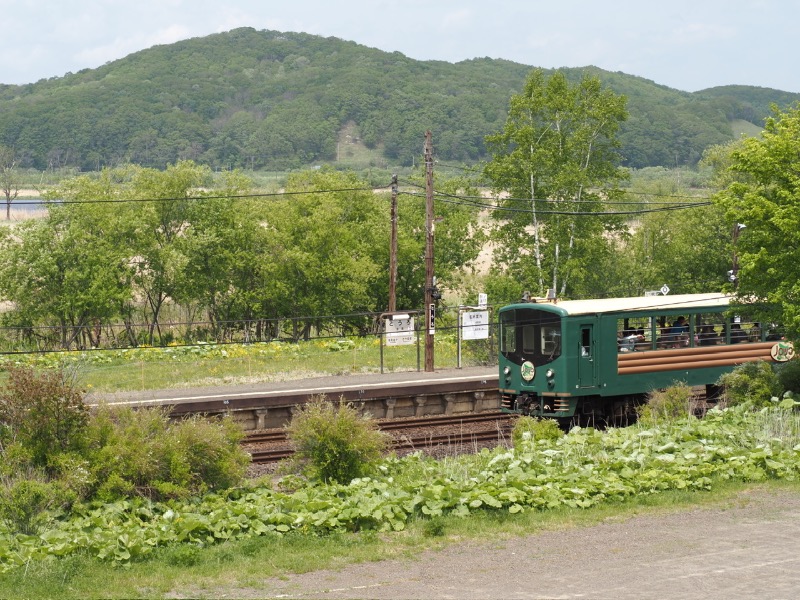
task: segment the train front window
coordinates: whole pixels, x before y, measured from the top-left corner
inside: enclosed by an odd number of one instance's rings
[[[551,313],[539,310],[526,308],[506,311],[500,315],[501,325],[501,334],[500,351],[508,359],[521,364],[525,360],[531,361],[534,365],[538,366],[549,363],[561,354],[561,321],[560,317]]]

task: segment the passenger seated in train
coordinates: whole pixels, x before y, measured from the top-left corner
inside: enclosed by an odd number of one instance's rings
[[[748,333],[750,342],[761,342],[761,327],[759,322],[754,322],[751,327]]]
[[[631,352],[636,350],[637,346],[641,346],[641,343],[645,341],[645,336],[633,330],[624,330],[621,337],[618,340],[618,351],[621,353]]]
[[[677,348],[684,347],[689,345],[689,327],[684,316],[679,316],[670,327],[662,327],[660,338],[657,340],[659,348]]]
[[[698,341],[698,345],[705,346],[716,345],[720,339],[715,330],[713,325],[708,323],[701,326],[697,335]]]
[[[746,333],[741,327],[740,323],[732,323],[730,331],[730,343],[735,344],[739,343],[746,342],[748,338]]]
[[[646,338],[644,329],[639,328],[635,332],[637,336],[637,340],[635,346],[635,350],[639,350],[639,351],[652,349],[652,345],[650,341]]]
[[[766,337],[766,341],[780,341],[784,339],[784,337],[781,333],[779,329],[774,325],[772,325],[769,330],[768,334]]]
[[[686,321],[685,317],[681,316],[676,319],[671,326],[662,328],[660,336],[657,340],[657,347],[661,349],[674,348],[681,348],[689,346],[689,327]]]

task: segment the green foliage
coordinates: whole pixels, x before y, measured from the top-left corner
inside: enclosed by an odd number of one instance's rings
[[[638,421],[644,426],[654,426],[664,422],[671,422],[693,416],[696,400],[691,387],[684,385],[676,385],[663,390],[655,390],[649,394],[646,403],[637,407]]]
[[[435,516],[423,522],[423,534],[427,537],[440,537],[444,536],[446,527],[445,526],[445,519],[441,516]]]
[[[775,407],[755,412],[738,407],[711,411],[702,419],[682,419],[647,428],[639,425],[603,431],[576,428],[555,440],[523,440],[517,450],[500,449],[439,461],[420,454],[385,460],[372,476],[353,479],[347,484],[313,482],[289,492],[262,486],[234,489],[183,502],[156,503],[133,500],[77,508],[69,518],[61,519],[39,537],[9,536],[0,525],[0,573],[56,556],[69,557],[79,553],[120,564],[152,558],[166,558],[175,564],[190,564],[196,559],[193,550],[172,550],[177,546],[205,546],[240,539],[319,536],[346,531],[402,531],[410,520],[430,520],[428,535],[439,534],[438,517],[467,517],[477,512],[514,515],[524,511],[549,511],[563,507],[583,508],[671,491],[710,491],[723,481],[756,482],[770,480],[797,481],[800,476],[800,413]]]
[[[742,304],[755,304],[754,317],[761,322],[783,324],[790,338],[800,334],[800,263],[797,254],[797,237],[800,230],[800,189],[796,174],[800,169],[800,104],[782,112],[775,107],[773,116],[767,119],[764,132],[760,138],[747,138],[732,148],[728,157],[729,170],[734,174],[726,188],[713,198],[725,212],[730,232],[738,222],[747,226],[737,237],[736,246],[739,268],[739,282],[735,293]]]
[[[296,452],[294,458],[310,477],[325,482],[337,482],[346,483],[371,472],[388,446],[387,436],[378,430],[374,421],[360,416],[353,406],[340,401],[337,405],[327,400],[323,396],[314,399],[302,407],[287,426],[287,432]]]
[[[50,516],[47,511],[59,505],[61,490],[57,483],[49,482],[42,476],[37,476],[33,473],[29,473],[27,477],[0,477],[0,522],[5,523],[9,530],[26,535],[37,535],[50,520]]]
[[[542,70],[535,70],[529,76],[521,93],[511,97],[508,118],[501,132],[486,137],[492,156],[484,171],[494,191],[509,194],[498,202],[509,211],[494,211],[491,216],[497,221],[492,233],[496,262],[523,283],[534,296],[544,296],[548,287],[555,288],[559,296],[574,295],[580,291],[590,273],[597,272],[596,259],[610,254],[612,249],[608,234],[621,228],[620,218],[606,214],[605,201],[618,199],[622,193],[615,188],[628,174],[619,168],[621,158],[617,136],[620,125],[627,117],[626,99],[601,85],[599,78],[584,76],[578,84],[571,84],[564,72],[558,71],[548,78]],[[597,188],[605,188],[601,195]]]
[[[228,417],[216,423],[197,416],[172,423],[168,409],[138,410],[101,406],[90,416],[81,394],[61,371],[38,373],[29,367],[9,367],[9,377],[5,388],[0,393],[0,516],[10,530],[25,533],[35,532],[55,509],[69,509],[75,502],[90,499],[113,501],[134,496],[156,499],[183,498],[232,487],[240,482],[249,463],[249,455],[241,448],[242,430]]]
[[[82,393],[64,371],[36,372],[33,368],[10,366],[8,370],[8,379],[5,387],[0,390],[0,454],[4,454],[7,447],[15,443],[25,450],[31,466],[42,469],[52,475],[58,471],[57,457],[64,453],[81,449],[84,445],[84,430],[89,418],[87,409],[83,402]]]
[[[510,91],[520,89],[531,66],[485,58],[457,62],[422,61],[333,38],[298,33],[243,29],[156,46],[100,67],[21,86],[4,85],[0,91],[0,143],[14,148],[25,164],[41,171],[72,165],[89,172],[125,160],[160,170],[186,156],[221,171],[232,168],[296,169],[326,161],[350,165],[359,155],[362,166],[383,167],[387,161],[409,166],[417,159],[424,130],[432,129],[438,156],[445,161],[476,161],[488,158],[483,139],[504,120]],[[763,88],[732,86],[689,94],[637,77],[590,67],[564,70],[573,81],[586,74],[601,77],[616,93],[630,98],[631,118],[619,134],[629,166],[694,164],[705,147],[732,139],[731,120],[740,118],[761,127],[772,102],[785,106],[798,99],[798,95]]]
[[[777,365],[775,369],[780,385],[782,389],[791,392],[796,395],[800,394],[800,360],[796,356],[791,360]]]
[[[551,442],[556,440],[563,436],[564,432],[556,421],[551,419],[543,419],[527,416],[521,416],[517,418],[512,431],[512,440],[515,449],[520,450],[523,443],[536,442],[541,440]]]
[[[107,502],[136,495],[154,499],[185,498],[214,490],[225,489],[239,483],[250,460],[239,444],[243,434],[229,417],[215,423],[200,416],[192,416],[173,423],[169,418],[169,409],[150,409],[136,410],[103,405],[98,408],[87,432],[90,466],[94,483],[93,497]]]
[[[286,182],[287,197],[268,200],[246,197],[251,184],[237,171],[219,178],[216,189],[208,189],[210,170],[186,160],[161,171],[130,166],[105,170],[95,177],[84,175],[64,181],[49,196],[74,203],[53,203],[46,217],[24,223],[11,235],[0,229],[0,297],[14,305],[0,316],[20,334],[1,341],[13,346],[42,349],[102,348],[181,341],[247,339],[253,331],[258,340],[287,334],[298,341],[330,325],[314,315],[348,315],[385,310],[388,291],[388,195],[378,194],[352,173],[325,168],[290,174]],[[476,259],[484,241],[474,208],[444,203],[437,210],[443,221],[437,228],[437,261],[444,286]],[[419,306],[424,292],[424,265],[417,259],[424,250],[424,201],[410,197],[399,209],[397,306]],[[206,327],[180,331],[163,325],[165,312],[206,316]],[[437,183],[448,193],[476,193],[467,180],[441,177]],[[360,323],[337,325],[338,331],[368,331],[374,324],[365,316]],[[99,204],[87,200],[109,200]]]
[[[682,211],[662,210],[665,195],[691,196],[692,191],[679,182],[670,182],[671,176],[666,174],[663,178],[647,181],[635,181],[630,189],[632,201],[646,203],[635,208],[645,210],[654,210],[639,217],[630,235],[621,236],[618,250],[606,266],[599,270],[601,283],[610,295],[639,296],[648,290],[658,289],[666,283],[673,293],[697,293],[720,290],[731,262],[730,230],[719,207],[700,204]]]
[[[737,367],[733,371],[722,376],[719,382],[724,388],[724,395],[726,402],[730,405],[744,404],[761,407],[770,405],[772,398],[781,395],[782,391],[779,379],[771,365],[765,361],[758,361],[745,363]]]

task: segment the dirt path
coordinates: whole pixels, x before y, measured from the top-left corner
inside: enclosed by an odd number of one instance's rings
[[[539,534],[495,543],[471,543],[421,555],[418,559],[352,565],[338,571],[321,571],[266,580],[256,589],[203,590],[202,597],[341,599],[348,598],[392,599],[496,599],[587,598],[595,600],[703,598],[737,599],[800,598],[800,491],[771,493],[761,490],[743,492],[732,506],[726,508],[698,509],[669,515],[641,516],[585,528]]]

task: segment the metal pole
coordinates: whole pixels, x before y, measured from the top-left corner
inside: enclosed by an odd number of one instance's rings
[[[434,262],[433,250],[434,246],[434,236],[433,179],[432,134],[429,129],[425,135],[424,157],[426,172],[426,238],[425,261],[425,326],[425,372],[434,372],[434,350],[433,327],[435,318],[434,311],[434,303],[432,295],[433,288]]]
[[[459,306],[457,312],[457,325],[456,323],[457,331],[457,368],[461,369],[462,365],[462,311],[464,308],[463,306]]]
[[[385,331],[385,320],[381,314],[381,323],[379,326],[380,331],[379,335],[380,347],[380,373],[383,374],[384,372],[384,357]]]
[[[737,244],[739,236],[742,230],[746,228],[746,225],[740,223],[736,223],[733,228],[732,233],[732,248],[733,254],[732,261],[731,280],[734,290],[737,290],[739,281],[738,274],[739,268],[737,250]]]
[[[398,191],[397,178],[397,174],[392,174],[391,215],[390,258],[389,300],[388,309],[389,313],[396,311],[396,291],[397,269],[397,247],[398,243],[397,236],[397,195]]]

